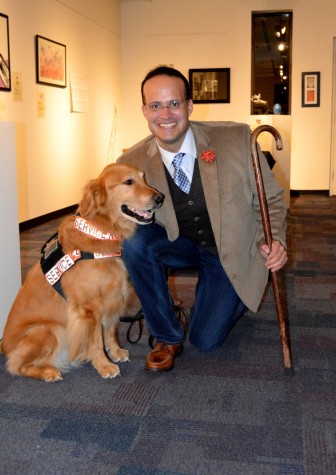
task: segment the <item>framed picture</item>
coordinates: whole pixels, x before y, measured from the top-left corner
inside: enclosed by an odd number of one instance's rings
[[[193,103],[230,103],[230,68],[218,68],[216,69],[189,69],[189,80]]]
[[[303,72],[302,75],[302,107],[320,107],[320,72]]]
[[[0,90],[7,91],[11,91],[11,81],[10,60],[9,37],[9,27],[8,16],[0,13]]]
[[[65,45],[38,35],[36,37],[36,79],[37,83],[59,87],[66,87],[66,47]]]

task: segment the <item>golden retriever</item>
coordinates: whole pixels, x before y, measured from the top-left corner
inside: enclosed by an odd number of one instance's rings
[[[129,238],[135,231],[137,224],[147,224],[153,222],[155,209],[159,208],[164,200],[164,195],[147,185],[142,172],[133,167],[119,164],[111,164],[104,169],[98,178],[89,182],[86,187],[76,215],[67,217],[60,226],[57,240],[64,257],[44,275],[41,263],[36,263],[30,271],[14,302],[5,327],[1,348],[7,359],[7,369],[11,374],[32,377],[51,383],[62,379],[62,373],[76,363],[90,361],[103,378],[112,378],[120,373],[118,365],[113,363],[128,360],[128,351],[119,347],[117,322],[125,309],[130,287],[129,279],[120,254],[123,239]],[[92,253],[101,258],[77,259],[83,253]],[[64,298],[51,286],[56,282],[60,282]],[[52,252],[48,245],[47,254]]]

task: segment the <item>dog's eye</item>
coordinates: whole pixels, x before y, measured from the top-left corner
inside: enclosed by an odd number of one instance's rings
[[[131,179],[128,179],[125,181],[124,182],[125,185],[129,185],[128,186],[133,184],[134,182],[134,180],[130,178]]]

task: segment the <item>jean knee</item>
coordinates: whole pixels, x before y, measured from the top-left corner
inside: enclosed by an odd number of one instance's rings
[[[123,256],[130,256],[142,250],[142,239],[138,238],[136,234],[130,238],[123,241]]]
[[[143,252],[150,248],[150,244],[154,240],[148,236],[148,233],[146,229],[143,229],[143,226],[139,226],[134,234],[130,238],[123,240],[123,248],[125,253],[130,254],[139,253],[141,256]]]
[[[195,348],[201,352],[209,352],[214,350],[220,347],[224,342],[225,338],[224,339],[207,341],[204,337],[198,338],[192,334],[189,334],[189,341]]]

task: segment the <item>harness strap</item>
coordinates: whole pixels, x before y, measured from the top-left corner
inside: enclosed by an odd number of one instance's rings
[[[40,260],[40,265],[48,283],[53,286],[56,291],[65,299],[65,296],[61,284],[61,278],[65,272],[71,268],[78,260],[97,259],[115,257],[121,256],[121,251],[116,251],[112,253],[97,253],[83,252],[79,250],[75,250],[68,253],[64,254],[58,240],[58,231],[44,243],[41,249],[42,256]],[[104,233],[84,219],[79,216],[75,217],[74,227],[84,233],[92,236],[97,239],[120,240],[120,236],[108,233]]]

